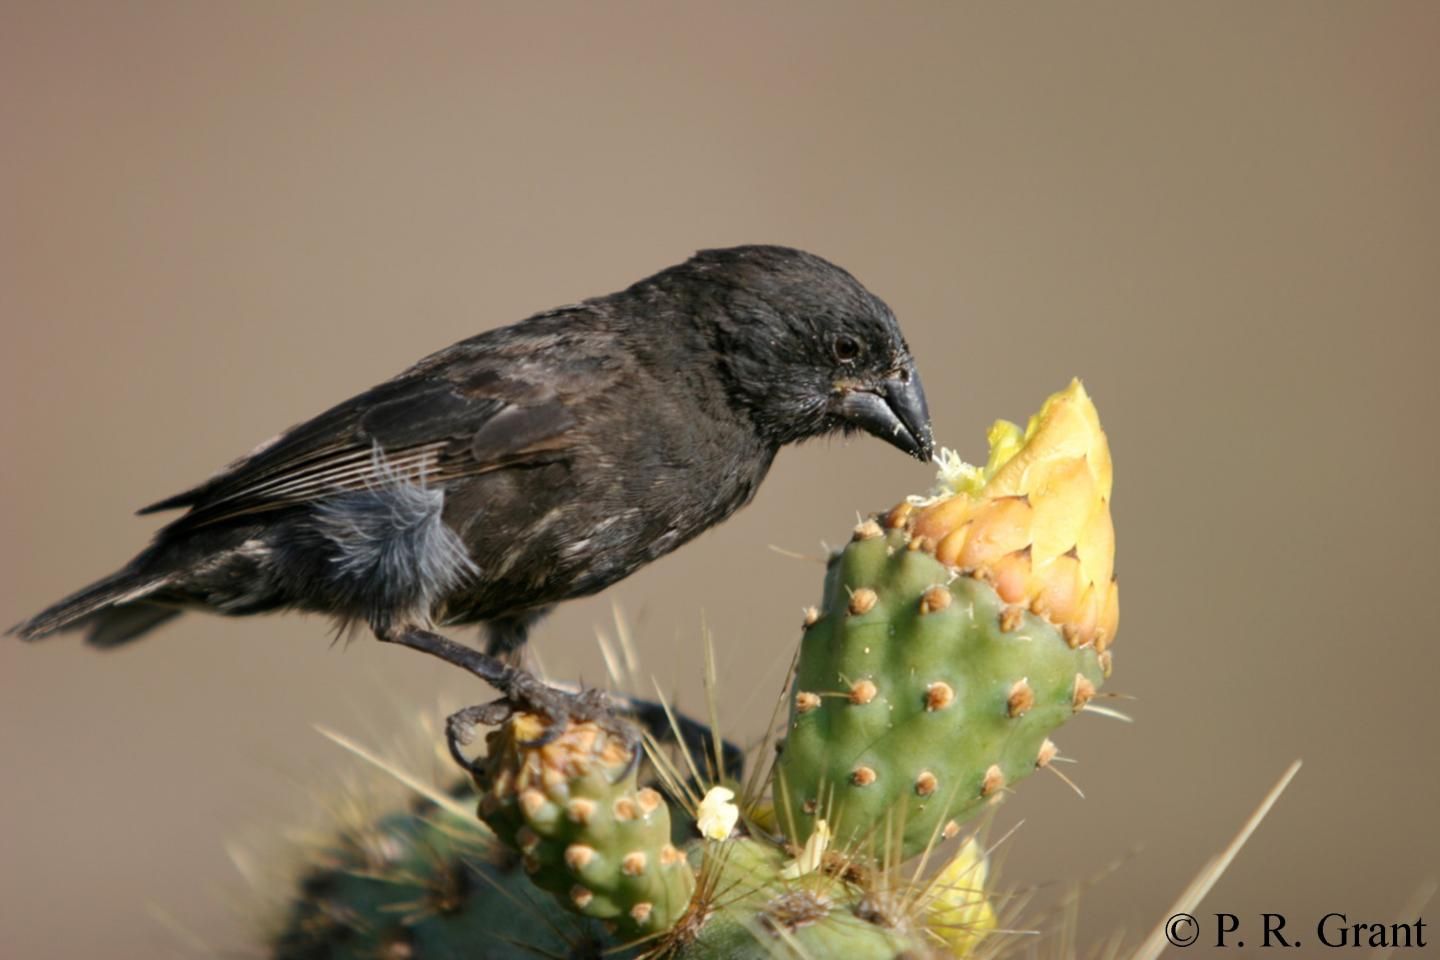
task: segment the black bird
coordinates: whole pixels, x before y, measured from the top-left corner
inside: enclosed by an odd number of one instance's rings
[[[751,500],[782,445],[838,431],[866,431],[923,460],[933,452],[925,397],[910,352],[890,309],[848,273],[815,255],[774,245],[710,250],[613,294],[547,312],[473,337],[431,355],[397,376],[277,436],[203,484],[140,512],[185,508],[129,565],[11,629],[26,640],[81,627],[95,646],[110,647],[131,640],[190,608],[238,616],[288,609],[328,614],[341,625],[366,624],[377,636],[453,660],[503,688],[516,672],[499,661],[524,644],[527,627],[557,602],[598,592],[724,519]],[[435,626],[484,623],[490,631],[486,655],[433,633]]]

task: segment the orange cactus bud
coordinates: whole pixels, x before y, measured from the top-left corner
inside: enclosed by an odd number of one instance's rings
[[[977,513],[968,528],[969,532],[963,548],[958,555],[956,565],[964,569],[973,569],[991,564],[1002,556],[1029,546],[1031,542],[1032,507],[1025,498],[1016,495],[993,501]]]
[[[991,582],[999,596],[1008,603],[1018,604],[1028,601],[1032,581],[1031,548],[1027,546],[999,558],[991,567]]]
[[[1062,629],[1074,646],[1095,643],[1103,650],[1113,640],[1119,617],[1118,594],[1111,585],[1114,563],[1114,533],[1109,501],[1113,482],[1113,464],[1095,407],[1077,380],[1050,397],[1024,429],[1000,420],[990,430],[991,457],[983,468],[966,465],[948,451],[944,451],[939,495],[927,501],[908,502],[890,511],[889,522],[907,524],[912,537],[933,544],[937,560],[991,583],[1005,603],[1024,606]]]
[[[914,518],[913,534],[930,538],[938,543],[953,532],[962,527],[973,514],[976,507],[976,501],[964,496],[954,496],[922,509]]]

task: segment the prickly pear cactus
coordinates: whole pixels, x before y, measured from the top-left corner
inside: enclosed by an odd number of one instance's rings
[[[1110,455],[1092,403],[1077,382],[1049,399],[1025,429],[1001,421],[992,428],[989,463],[973,468],[947,454],[938,491],[866,520],[828,566],[822,605],[808,613],[790,700],[789,720],[768,798],[748,795],[743,823],[732,791],[718,786],[679,805],[640,783],[636,742],[622,721],[583,710],[563,719],[516,712],[488,736],[477,823],[456,824],[454,814],[395,814],[343,837],[305,881],[275,948],[279,958],[477,958],[526,955],[744,960],[781,957],[887,960],[970,956],[999,926],[987,892],[986,859],[971,837],[929,881],[900,862],[959,833],[961,822],[1058,754],[1049,734],[1089,702],[1107,676],[1118,615],[1110,508]],[[672,796],[688,797],[689,787],[652,757]]]
[[[923,890],[888,891],[874,875],[856,883],[818,869],[801,874],[774,845],[740,838],[719,846],[711,852],[712,885],[723,893],[708,907],[705,922],[689,936],[681,929],[671,945],[675,960],[769,960],[776,957],[884,960],[956,957],[945,940],[930,928],[931,897]],[[947,933],[964,928],[978,939],[995,926],[979,916],[960,918],[946,913],[946,921],[961,921],[945,928]]]
[[[739,812],[730,789],[714,787],[696,809],[696,824],[704,837],[692,837],[682,853],[669,843],[670,805],[657,790],[636,787],[636,766],[630,762],[630,740],[591,720],[542,719],[523,712],[510,718],[487,738],[488,760],[482,776],[481,816],[522,858],[525,871],[564,908],[587,917],[603,917],[613,936],[609,948],[647,948],[676,960],[760,960],[777,956],[854,958],[862,960],[951,956],[956,930],[976,941],[995,925],[993,913],[958,912],[930,888],[916,890],[898,874],[868,867],[847,877],[839,855],[814,842],[797,860],[772,842],[733,835]],[[644,867],[658,862],[664,869],[652,872]]]
[[[991,463],[982,469],[951,463],[940,495],[919,504],[908,502],[857,527],[853,541],[830,564],[821,608],[809,612],[791,699],[789,729],[775,772],[775,791],[788,835],[804,841],[822,818],[841,843],[872,843],[880,855],[914,855],[940,836],[954,835],[963,821],[1057,753],[1047,736],[1092,698],[1110,668],[1108,649],[1118,617],[1118,594],[1112,580],[1113,538],[1109,510],[1111,476],[1108,447],[1089,399],[1078,382],[1049,399],[1024,432],[1004,422],[991,429]]]
[[[571,897],[537,890],[517,851],[498,841],[484,826],[432,810],[393,812],[339,836],[313,858],[280,933],[271,940],[272,955],[280,960],[495,960],[547,955],[583,960],[667,957],[678,960],[773,960],[779,958],[882,960],[964,957],[997,923],[983,888],[984,859],[970,843],[932,881],[916,886],[906,874],[870,871],[852,877],[822,869],[818,855],[803,869],[775,844],[758,839],[694,840],[689,851],[698,881],[686,911],[669,928],[635,939],[585,917]]]
[[[536,885],[564,897],[580,914],[613,922],[622,935],[636,938],[670,928],[689,905],[695,874],[671,840],[670,810],[659,791],[637,786],[636,744],[594,722],[547,721],[525,712],[512,717],[487,737],[488,754],[481,785],[480,815],[499,837],[515,846]]]
[[[271,938],[272,957],[282,960],[506,960],[518,955],[598,957],[605,934],[599,925],[568,913],[549,897],[534,891],[518,860],[480,824],[427,805],[406,811],[397,811],[341,831],[326,845],[309,853],[309,863],[280,931]]]

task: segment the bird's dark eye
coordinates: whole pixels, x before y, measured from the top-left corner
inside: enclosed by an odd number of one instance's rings
[[[863,351],[861,343],[851,335],[842,334],[836,337],[833,346],[834,354],[837,360],[843,363],[850,363],[858,359]]]

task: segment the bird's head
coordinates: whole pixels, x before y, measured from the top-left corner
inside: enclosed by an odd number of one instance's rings
[[[700,252],[683,266],[689,274],[706,280],[715,321],[721,364],[734,395],[749,411],[760,430],[778,445],[836,432],[865,431],[924,461],[933,454],[933,437],[925,395],[911,354],[890,308],[844,270],[814,255],[785,247],[753,246]]]

